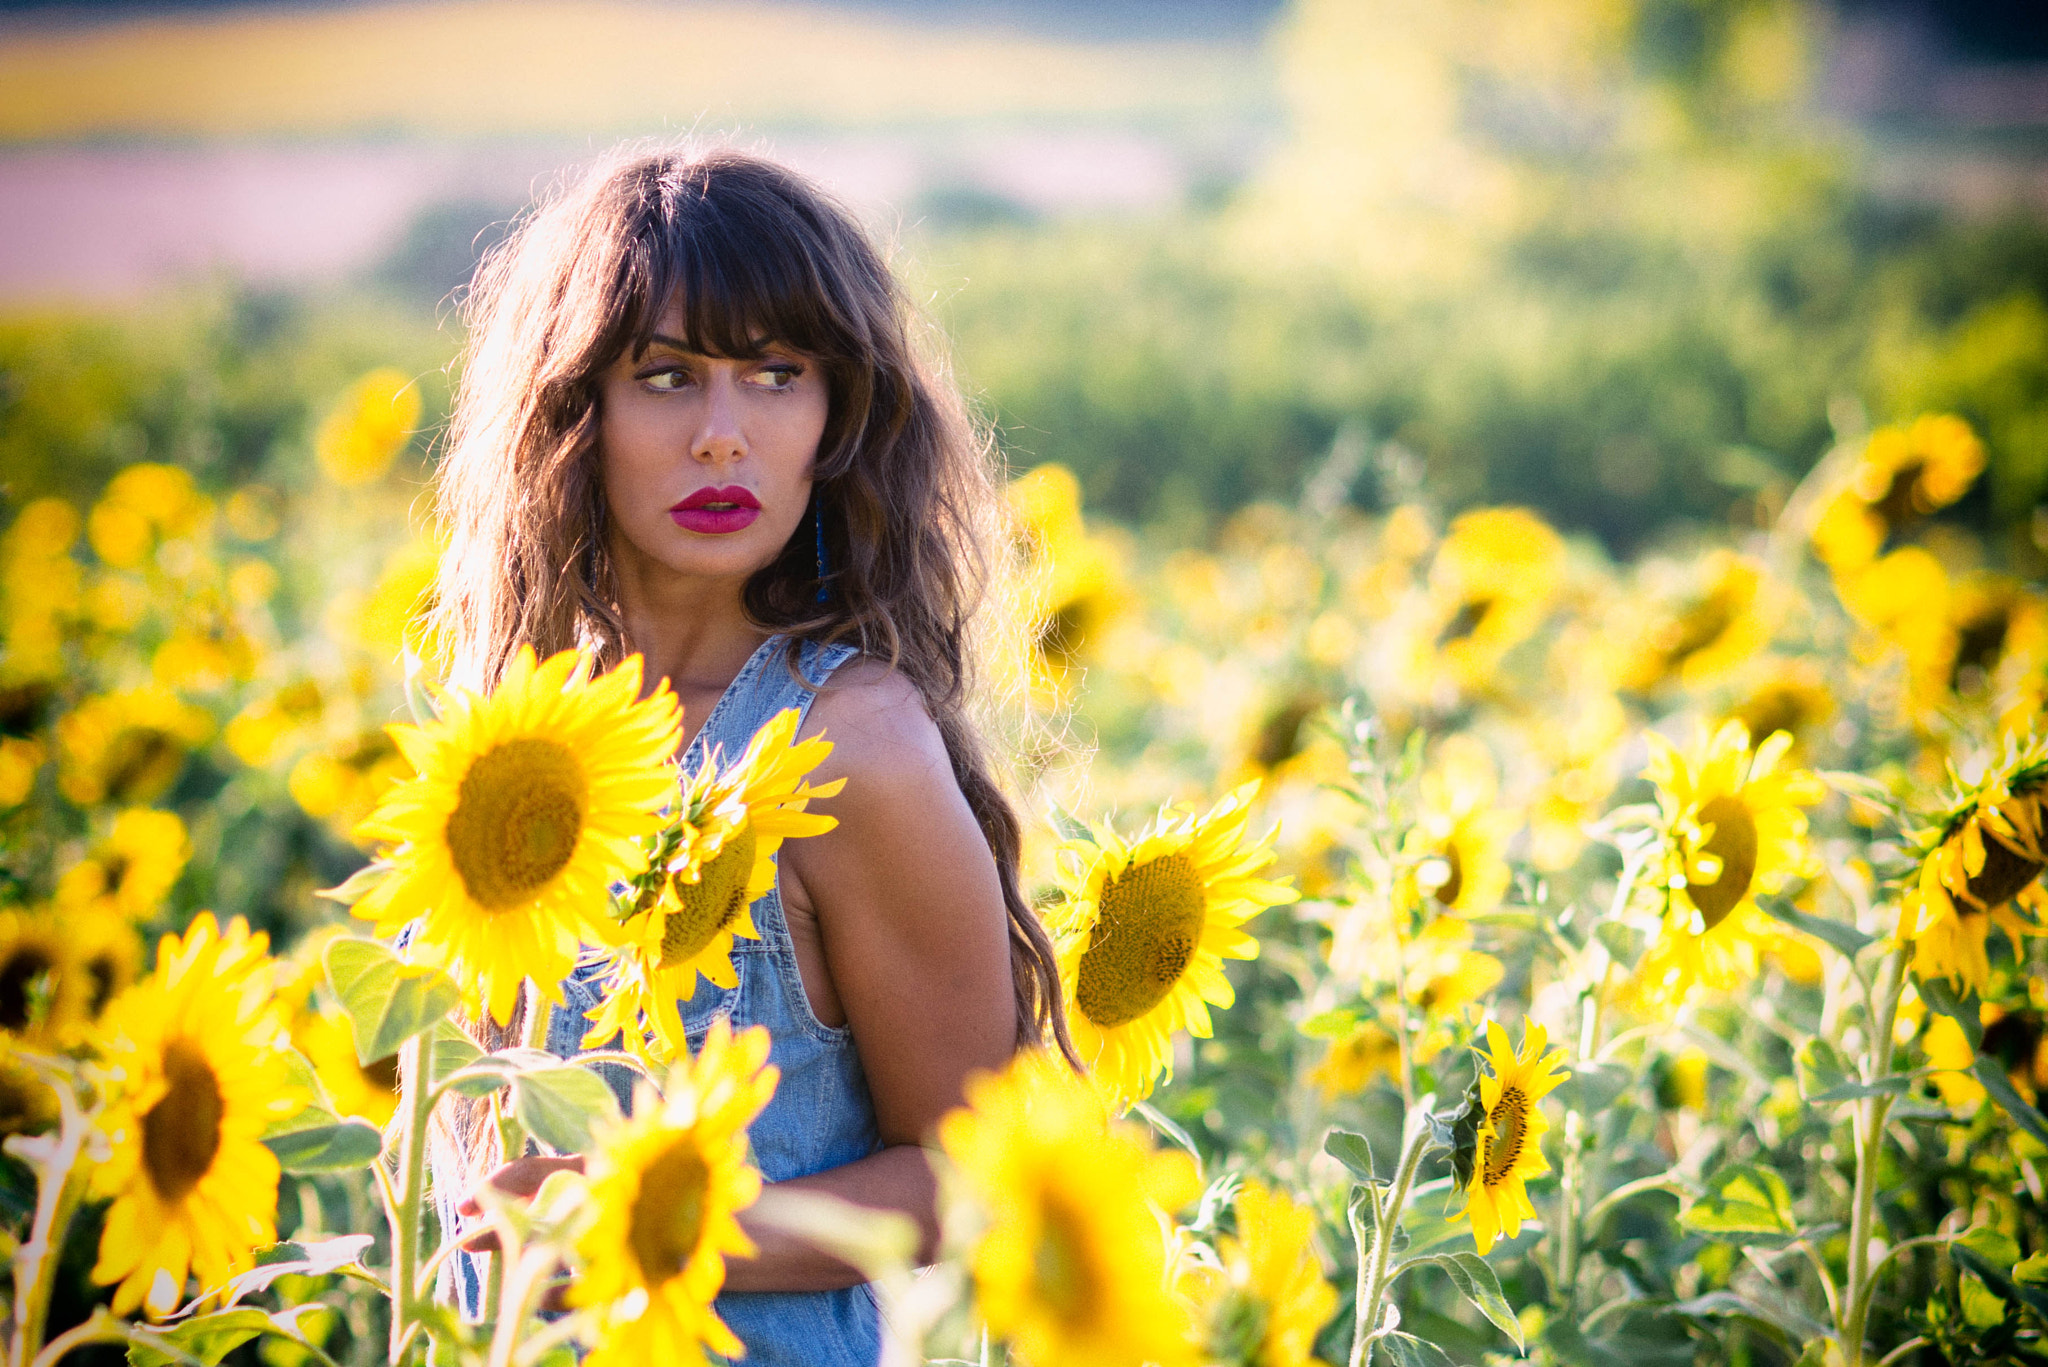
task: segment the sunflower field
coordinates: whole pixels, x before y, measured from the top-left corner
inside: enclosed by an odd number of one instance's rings
[[[806,1238],[869,1275],[885,1316],[887,1367],[1681,1367],[1927,1367],[2048,1362],[2048,234],[2036,213],[1974,219],[1873,194],[1855,147],[1811,115],[1825,13],[1795,0],[1293,0],[1273,33],[1286,130],[1259,171],[1151,222],[1011,220],[904,236],[899,255],[1010,461],[1007,637],[989,689],[1027,829],[1024,882],[1055,940],[1080,1075],[1043,1049],[980,1078],[927,1142],[942,1176],[943,1248],[923,1269],[906,1222],[763,1183],[746,1136],[778,1082],[758,1029],[686,1030],[676,1003],[732,977],[781,847],[831,828],[830,736],[798,742],[789,713],[679,788],[675,699],[624,666],[522,656],[488,697],[440,687],[422,616],[443,543],[424,511],[460,339],[385,278],[298,294],[227,282],[108,315],[0,317],[0,1222],[7,1367],[572,1367],[728,1361],[739,1346],[714,1303],[752,1228]],[[583,1154],[522,1202],[436,1188],[437,1156],[456,1127],[501,1153]],[[455,1285],[474,1273],[482,1315],[457,1313]]]
[[[20,504],[0,540],[5,910],[0,912],[0,1114],[15,1367],[82,1358],[262,1363],[694,1361],[738,1346],[711,1306],[748,1209],[868,1270],[888,1312],[890,1361],[1064,1364],[2032,1362],[2047,1359],[2048,974],[2040,957],[2048,786],[2048,601],[1951,515],[1986,474],[1984,440],[1949,413],[1839,432],[1830,450],[1755,531],[1684,537],[1626,563],[1519,506],[1432,507],[1402,447],[1338,443],[1296,501],[1248,504],[1199,550],[1090,518],[1066,469],[1037,466],[1009,489],[1029,728],[1017,779],[1035,823],[1026,872],[1057,945],[1083,1080],[1045,1053],[978,1081],[932,1141],[946,1177],[944,1259],[918,1271],[897,1221],[762,1187],[744,1133],[775,1087],[762,1033],[718,1027],[692,1051],[674,1003],[724,980],[781,843],[829,828],[832,787],[807,782],[830,739],[796,742],[789,713],[674,797],[677,708],[664,689],[642,699],[637,661],[595,677],[572,656],[521,660],[489,697],[437,689],[417,617],[438,545],[407,521],[419,488],[423,387],[384,367],[331,384],[297,493],[261,479],[200,482],[182,462],[130,461],[81,501],[53,493]],[[436,1293],[454,1251],[429,1185],[436,1124],[482,1116],[506,1145],[588,1154],[587,1168],[476,1216],[497,1237],[480,1324]],[[453,1024],[458,1005],[505,1023],[587,970],[603,999],[562,1058],[539,1028],[492,1052]],[[1363,463],[1404,496],[1372,513],[1329,491]]]

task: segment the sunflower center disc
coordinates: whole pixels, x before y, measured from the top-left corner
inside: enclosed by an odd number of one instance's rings
[[[103,787],[110,800],[123,803],[146,802],[161,793],[175,777],[183,759],[182,745],[173,737],[155,727],[127,727],[117,734],[104,753],[101,763]]]
[[[1688,882],[1684,892],[1702,915],[1706,930],[1712,930],[1733,911],[1750,889],[1757,863],[1759,841],[1755,819],[1746,805],[1737,797],[1722,794],[1703,804],[1698,818],[1703,825],[1711,824],[1714,831],[1701,850],[1721,861],[1722,874],[1712,883]]]
[[[1069,1325],[1080,1325],[1090,1321],[1094,1299],[1090,1291],[1098,1282],[1091,1264],[1083,1225],[1060,1200],[1047,1192],[1039,1236],[1033,1251],[1033,1271],[1039,1295],[1059,1319]]]
[[[57,968],[55,961],[41,946],[21,946],[0,967],[0,1028],[13,1032],[23,1031],[29,1026],[32,1009],[32,989],[37,979]]]
[[[628,1243],[649,1288],[657,1287],[682,1271],[698,1248],[701,1237],[710,1170],[687,1136],[651,1161],[643,1171],[629,1217]]]
[[[1512,1085],[1505,1087],[1490,1117],[1492,1129],[1483,1170],[1483,1183],[1489,1187],[1498,1186],[1512,1170],[1524,1147],[1526,1140],[1529,1103],[1522,1088]]]
[[[159,1196],[166,1202],[177,1202],[189,1194],[209,1171],[219,1148],[224,1105],[217,1078],[200,1047],[185,1039],[177,1039],[165,1046],[163,1061],[168,1090],[141,1119],[144,1167]]]
[[[729,927],[746,907],[746,890],[754,864],[756,839],[750,820],[731,835],[716,856],[701,867],[697,883],[672,882],[677,908],[668,913],[664,924],[659,967],[668,969],[688,962],[704,950],[718,932]]]
[[[1440,648],[1466,639],[1475,634],[1496,605],[1493,596],[1480,596],[1463,600],[1456,611],[1440,633],[1435,644]]]
[[[83,966],[88,985],[87,1015],[95,1021],[121,985],[121,967],[111,952],[103,952],[87,960]]]
[[[1721,638],[1738,618],[1739,606],[1735,592],[1726,586],[1716,588],[1688,608],[1679,618],[1664,649],[1666,669],[1676,669]]]
[[[1087,1017],[1099,1027],[1112,1028],[1134,1021],[1159,1004],[1172,990],[1194,955],[1206,914],[1206,894],[1195,864],[1184,854],[1174,853],[1139,864],[1106,881],[1090,948],[1081,956],[1075,1000]]]
[[[1984,841],[1986,860],[1981,871],[1967,882],[1968,893],[1988,908],[1996,908],[2022,891],[2040,875],[2044,866],[2025,857],[1994,837],[1987,836]]]
[[[581,766],[569,748],[554,740],[530,737],[504,742],[473,760],[461,783],[457,805],[445,828],[452,860],[472,899],[492,911],[510,908],[530,898],[570,862],[581,834],[587,791]]]
[[[1456,842],[1448,842],[1434,856],[1447,866],[1448,874],[1440,884],[1432,891],[1431,896],[1443,907],[1454,907],[1462,891],[1463,881],[1462,859]]]

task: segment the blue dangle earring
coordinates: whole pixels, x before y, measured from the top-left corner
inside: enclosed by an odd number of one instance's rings
[[[822,503],[814,490],[812,504],[816,553],[816,568],[818,583],[815,601],[821,605],[830,600],[827,585],[829,564],[822,523]]]

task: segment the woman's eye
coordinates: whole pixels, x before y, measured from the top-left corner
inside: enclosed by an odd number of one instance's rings
[[[689,383],[690,377],[687,371],[679,367],[666,367],[642,376],[642,382],[657,390],[673,390],[682,388]]]
[[[794,364],[779,363],[763,367],[758,373],[758,382],[765,388],[773,390],[789,389],[802,372],[802,367]]]

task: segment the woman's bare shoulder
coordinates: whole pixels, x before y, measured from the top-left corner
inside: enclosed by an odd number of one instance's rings
[[[835,672],[811,705],[805,733],[823,735],[835,748],[821,770],[855,779],[910,781],[938,772],[951,782],[951,766],[942,737],[915,685],[897,669],[869,659],[853,659]]]

